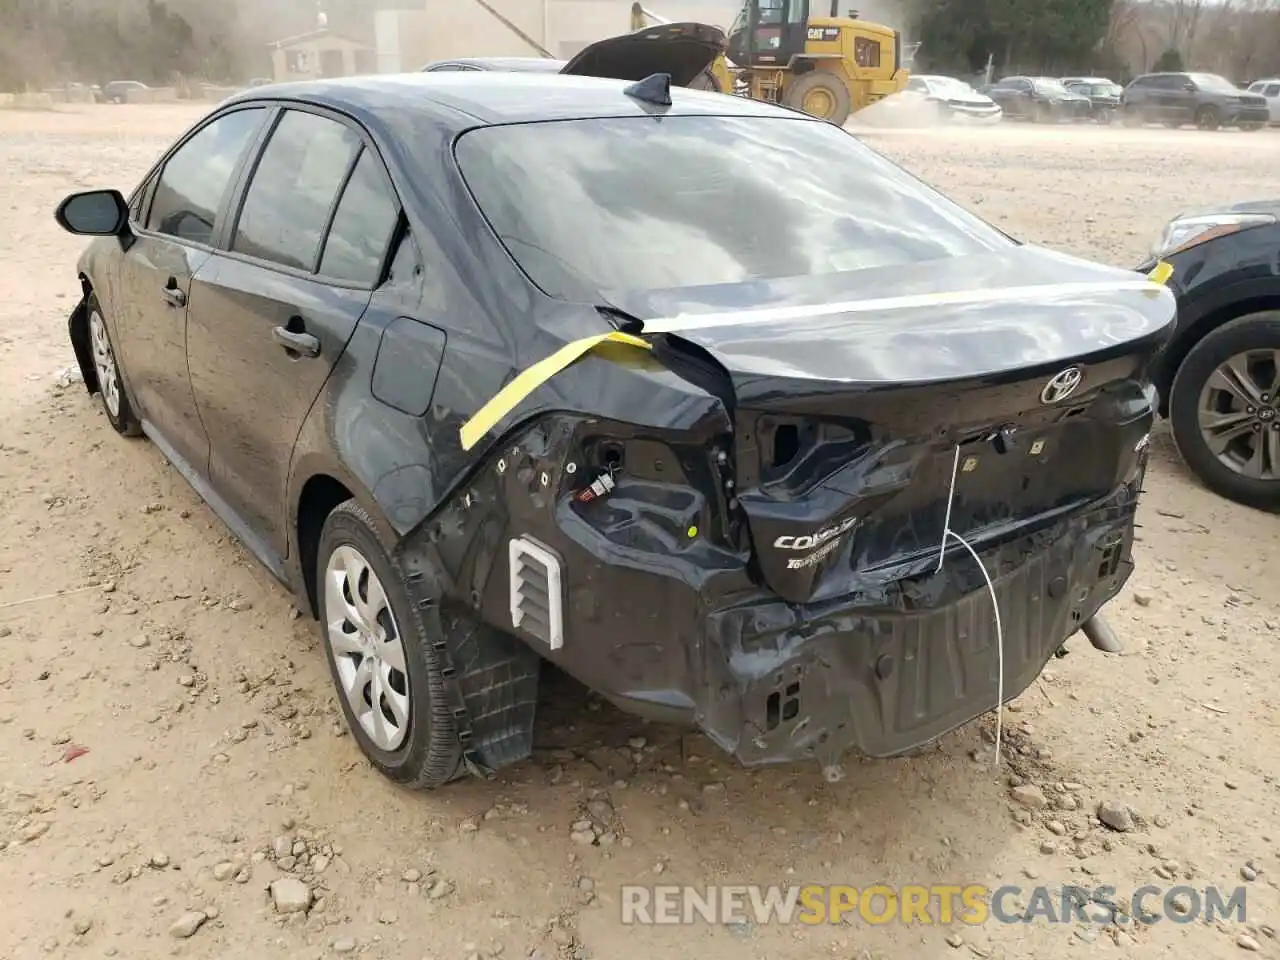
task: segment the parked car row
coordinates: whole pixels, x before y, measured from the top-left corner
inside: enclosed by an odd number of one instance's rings
[[[1195,72],[1165,72],[1140,75],[1124,87],[1107,78],[1012,76],[982,86],[978,91],[999,106],[1007,117],[1045,123],[1072,121],[1090,121],[1108,124],[1119,121],[1131,126],[1157,122],[1174,129],[1189,124],[1208,131],[1231,125],[1250,132],[1271,123],[1280,123],[1280,79],[1255,81],[1246,91],[1219,75]]]
[[[1136,78],[1125,88],[1122,98],[1121,115],[1126,124],[1161,123],[1170,128],[1191,124],[1201,129],[1211,130],[1226,126],[1235,126],[1242,130],[1258,130],[1272,121],[1267,99],[1261,94],[1243,90],[1226,78],[1208,73],[1167,72],[1147,74]]]

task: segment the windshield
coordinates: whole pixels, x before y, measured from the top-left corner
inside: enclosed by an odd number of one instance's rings
[[[1066,94],[1071,92],[1059,81],[1050,79],[1036,79],[1033,82],[1036,89],[1041,92],[1055,94]]]
[[[1228,80],[1218,75],[1198,73],[1190,74],[1191,79],[1198,88],[1209,91],[1217,91],[1234,93],[1239,92],[1239,88]]]
[[[602,292],[650,290],[827,274],[976,254],[1013,245],[1013,241],[834,126],[799,118],[671,116],[572,120],[476,128],[461,136],[454,147],[458,166],[477,203],[510,254],[541,289],[553,297],[596,302]]]

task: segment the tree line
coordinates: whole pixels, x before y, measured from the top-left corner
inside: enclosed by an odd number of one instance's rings
[[[981,73],[990,61],[994,74],[1105,75],[1124,83],[1135,74],[1157,70],[1195,70],[1222,74],[1240,83],[1280,74],[1280,0],[925,0],[915,33],[921,45],[916,62],[929,70],[969,76]]]

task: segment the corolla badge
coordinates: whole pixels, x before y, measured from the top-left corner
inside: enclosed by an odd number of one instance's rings
[[[1040,395],[1040,399],[1043,404],[1052,404],[1060,402],[1073,394],[1079,386],[1083,379],[1083,374],[1079,367],[1072,366],[1062,370],[1047,382]]]

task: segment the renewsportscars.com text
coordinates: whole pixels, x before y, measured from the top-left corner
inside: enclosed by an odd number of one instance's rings
[[[977,925],[993,920],[1000,923],[1126,923],[1246,921],[1246,888],[1227,890],[1211,886],[1200,889],[1183,885],[1164,888],[1151,885],[1139,888],[1126,898],[1120,898],[1114,888],[1066,885],[1058,889],[1038,887],[933,884],[892,886],[795,885],[785,886],[728,885],[699,887],[671,885],[621,887],[621,919],[624,924],[669,925],[702,923],[725,924],[752,922],[756,924],[895,923],[926,925],[959,923]]]

